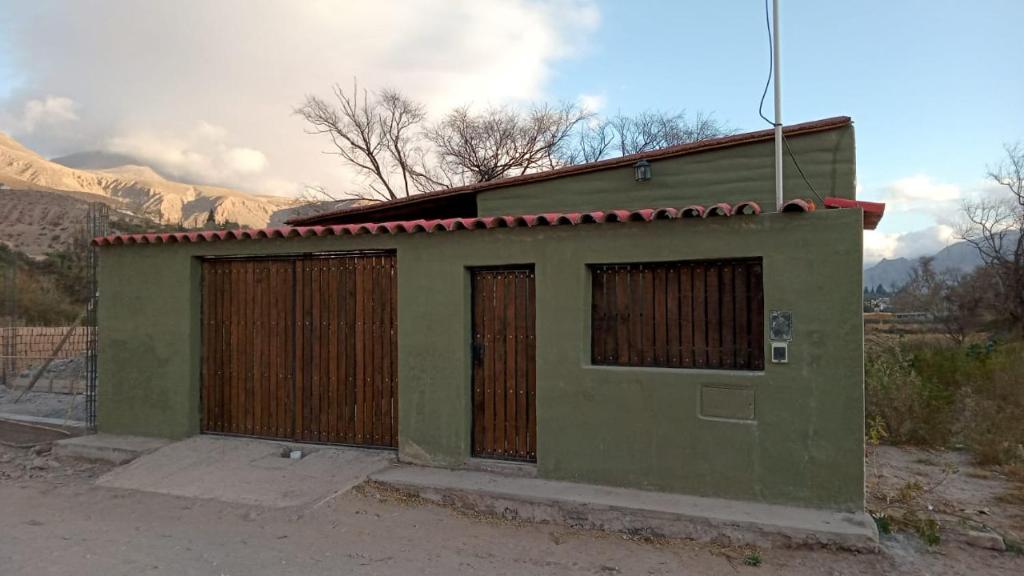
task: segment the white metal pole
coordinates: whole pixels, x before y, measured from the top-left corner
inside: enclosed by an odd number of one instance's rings
[[[783,184],[783,146],[781,92],[781,64],[779,14],[779,8],[780,0],[773,0],[773,47],[774,79],[775,145],[775,184],[777,211],[781,212],[784,203]]]

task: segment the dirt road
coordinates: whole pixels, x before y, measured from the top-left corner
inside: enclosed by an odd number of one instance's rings
[[[0,570],[5,576],[65,574],[108,576],[148,574],[259,575],[364,574],[368,575],[545,574],[979,574],[1024,574],[1024,557],[980,550],[952,542],[931,553],[913,538],[888,539],[881,555],[860,555],[822,550],[761,550],[759,567],[745,565],[749,550],[723,549],[689,543],[634,541],[619,535],[575,531],[551,526],[509,524],[498,520],[472,517],[444,508],[389,498],[363,490],[343,495],[318,507],[275,509],[98,487],[91,483],[106,468],[72,461],[58,462],[48,456],[0,447]]]

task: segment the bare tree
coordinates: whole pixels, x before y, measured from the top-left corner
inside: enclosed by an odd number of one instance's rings
[[[590,117],[589,113],[570,103],[557,106],[543,105],[530,108],[524,112],[509,107],[491,108],[476,113],[467,107],[460,107],[447,114],[441,121],[427,130],[427,138],[434,144],[441,171],[451,179],[467,183],[488,181],[558,167],[567,163],[561,153],[579,125]]]
[[[983,312],[989,302],[981,289],[986,278],[982,275],[962,275],[954,270],[936,270],[932,257],[922,257],[912,269],[908,281],[892,299],[893,307],[898,310],[927,313],[936,324],[941,327],[944,335],[957,345],[962,345],[969,335],[979,330],[986,320]]]
[[[395,199],[442,186],[421,169],[426,163],[426,154],[420,128],[425,116],[424,107],[395,90],[387,89],[372,95],[364,90],[361,95],[358,86],[354,84],[351,95],[337,85],[332,89],[336,101],[332,103],[313,95],[307,95],[304,104],[294,111],[306,120],[310,127],[308,133],[328,136],[334,148],[326,153],[340,156],[346,163],[356,168],[366,179],[366,191],[370,194],[356,194],[365,198],[382,199]]]
[[[615,139],[615,130],[609,121],[595,118],[581,124],[575,135],[566,141],[559,153],[565,164],[571,165],[594,162],[606,158],[614,145]]]
[[[671,113],[646,111],[632,116],[618,115],[610,120],[610,124],[615,134],[619,155],[628,155],[671,146],[699,141],[728,134],[732,131],[708,114],[698,113],[692,121],[688,119],[685,112]]]
[[[734,132],[709,114],[698,113],[691,121],[684,112],[670,113],[658,111],[646,111],[630,116],[621,114],[606,120],[593,118],[579,127],[562,152],[562,156],[567,164],[587,163],[611,157],[629,155],[681,144],[696,142],[733,133]]]
[[[986,266],[990,269],[997,280],[1001,298],[1012,329],[1024,333],[1024,145],[1019,143],[1003,145],[1007,156],[1003,161],[987,170],[991,180],[1009,192],[1009,197],[966,201],[963,206],[964,222],[958,229],[959,236],[977,248]]]
[[[644,112],[634,116],[621,115],[604,120],[574,104],[538,105],[526,109],[499,107],[476,111],[464,106],[453,110],[429,126],[423,106],[391,88],[373,94],[354,85],[350,93],[335,85],[332,102],[310,94],[295,112],[308,122],[307,133],[328,136],[333,147],[324,153],[337,155],[364,178],[364,189],[346,197],[392,200],[423,192],[600,160],[611,156],[631,154],[727,134],[729,130],[711,116],[699,113],[691,120],[683,113]],[[307,202],[320,205],[343,200],[320,187],[307,188]]]

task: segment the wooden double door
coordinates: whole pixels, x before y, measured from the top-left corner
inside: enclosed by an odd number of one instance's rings
[[[397,281],[395,256],[390,253],[349,254],[247,259],[212,259],[202,262],[202,322],[201,417],[202,431],[302,441],[385,447],[397,447],[398,404],[397,339]]]
[[[494,268],[472,270],[472,401],[473,407],[472,452],[474,456],[509,460],[536,461],[536,432],[535,307],[536,297],[533,267]]]

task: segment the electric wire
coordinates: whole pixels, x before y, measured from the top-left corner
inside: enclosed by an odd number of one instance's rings
[[[814,196],[824,205],[824,200],[820,194],[815,189],[806,176],[788,142],[788,138],[783,134],[782,140],[790,157],[793,161],[795,167],[805,183]]]
[[[765,0],[765,20],[768,40],[769,52],[769,69],[768,74],[762,95],[760,101],[758,112],[761,118],[766,122],[774,127],[776,123],[764,116],[763,109],[763,105],[765,101],[767,93],[772,81],[774,69],[773,39],[769,13],[769,0]]]
[[[765,0],[764,4],[765,8],[765,19],[769,49],[769,67],[768,76],[763,90],[758,109],[759,116],[766,122],[774,127],[778,126],[775,122],[767,118],[763,112],[763,107],[767,93],[772,81],[774,70],[773,31],[771,27],[769,0]],[[817,199],[824,204],[824,200],[811,183],[805,174],[789,144],[788,139],[783,132],[782,139],[788,154],[801,177],[808,188]]]

